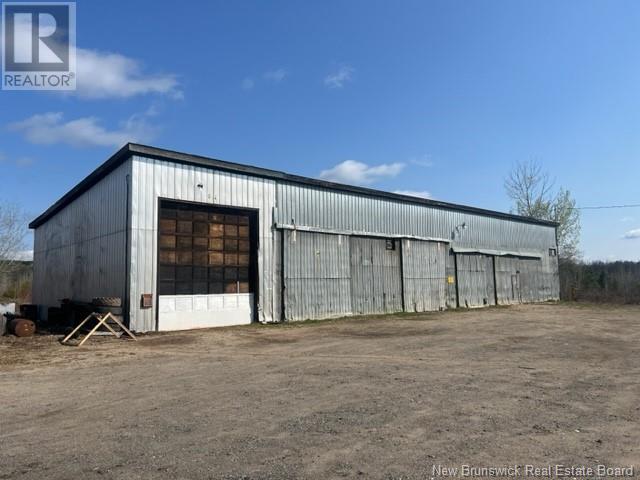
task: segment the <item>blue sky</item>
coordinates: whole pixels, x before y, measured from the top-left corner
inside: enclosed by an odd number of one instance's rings
[[[20,204],[35,217],[128,140],[316,177],[323,177],[393,191],[417,192],[442,200],[505,211],[511,208],[502,181],[515,161],[537,160],[584,206],[640,203],[640,2],[566,1],[562,2],[502,1],[326,1],[318,2],[249,1],[173,2],[77,1],[78,91],[72,94],[0,91],[0,197]],[[584,211],[581,248],[586,259],[640,259],[640,209]]]

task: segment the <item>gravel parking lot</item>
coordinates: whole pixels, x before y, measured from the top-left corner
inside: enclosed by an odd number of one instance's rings
[[[140,342],[98,338],[81,348],[61,346],[56,336],[0,337],[0,478],[23,479],[112,479],[421,478],[431,478],[434,467],[523,465],[630,466],[640,467],[640,307],[617,307],[545,304],[423,314],[358,318],[284,325],[239,327],[141,336]]]

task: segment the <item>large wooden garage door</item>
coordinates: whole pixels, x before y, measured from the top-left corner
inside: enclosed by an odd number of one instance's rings
[[[195,204],[162,200],[160,205],[158,243],[158,295],[159,301],[158,330],[175,330],[251,323],[253,316],[257,266],[256,235],[257,229],[255,212],[216,207],[209,205]]]
[[[352,309],[354,314],[389,313],[403,311],[402,301],[401,271],[399,249],[399,239],[384,239],[357,237],[351,237],[350,241],[351,286]]]
[[[495,286],[493,268],[493,256],[476,253],[456,253],[456,260],[459,304],[462,307],[476,307],[490,305],[495,305]]]

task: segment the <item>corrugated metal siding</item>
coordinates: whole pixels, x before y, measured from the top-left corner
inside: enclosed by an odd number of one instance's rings
[[[399,245],[393,250],[387,250],[385,240],[381,239],[357,237],[351,237],[350,242],[351,292],[351,304],[353,313],[358,314],[390,313],[402,311],[402,293],[400,255]]]
[[[545,295],[544,288],[544,276],[542,270],[542,262],[539,260],[522,258],[519,263],[520,265],[520,289],[523,302],[529,302],[542,301]]]
[[[126,293],[126,278],[127,184],[131,169],[131,162],[127,161],[103,178],[100,182],[43,224],[34,230],[34,261],[33,302],[41,306],[41,316],[46,317],[46,307],[59,306],[61,298],[69,298],[80,301],[89,301],[96,296],[118,296],[124,298]]]
[[[556,248],[555,228],[551,227],[421,205],[311,187],[281,181],[277,186],[277,223],[302,227],[342,231],[360,235],[370,232],[378,234],[399,235],[450,239],[453,247],[483,248],[497,251],[501,250],[526,254],[537,252],[542,258],[541,271],[528,275],[543,293],[542,297],[558,299],[559,293],[557,258],[548,256],[548,248]],[[482,286],[478,282],[482,275],[476,274],[476,280],[458,279],[472,296],[467,299],[460,298],[462,306],[466,300],[475,305],[486,298],[490,305],[495,302],[495,296],[491,294],[494,287],[493,275],[487,275]],[[452,307],[456,305],[456,284],[448,284],[446,291],[446,303]],[[446,275],[456,276],[452,255],[447,261]],[[540,297],[540,294],[530,293],[531,297]],[[466,228],[460,228],[464,223]]]
[[[546,253],[548,248],[555,246],[555,229],[550,227],[467,213],[422,205],[393,201],[287,183],[278,183],[277,190],[278,213],[277,218],[278,223],[357,232],[373,232],[397,235],[409,235],[452,239],[453,245],[514,250],[520,249],[542,251]],[[466,223],[466,228],[455,231],[456,227]]]
[[[274,260],[273,300],[273,321],[283,321],[284,319],[283,303],[284,299],[283,295],[282,286],[284,280],[283,239],[284,232],[276,230],[274,233],[274,246],[273,250]]]
[[[557,274],[553,273],[553,265],[550,260],[546,260],[550,265],[545,265],[545,260],[511,257],[496,257],[496,277],[498,301],[501,304],[510,304],[524,302],[532,302],[558,299],[557,293]]]
[[[457,274],[455,270],[455,254],[452,249],[448,248],[447,252],[446,263],[447,288],[446,307],[449,308],[457,308],[457,289],[456,284],[457,280],[456,276]],[[450,278],[453,281],[449,281]]]
[[[460,306],[465,307],[473,307],[489,305],[495,305],[495,293],[493,267],[493,257],[481,254],[466,254],[458,253],[456,257],[457,271],[458,291]]]
[[[548,290],[545,290],[546,294],[545,300],[560,300],[559,290],[560,292],[558,257],[556,256],[551,257],[547,255],[542,257],[543,268],[543,272],[545,276],[545,287],[548,286]]]
[[[520,303],[522,300],[520,292],[520,283],[518,275],[519,267],[519,259],[516,257],[495,257],[496,281],[496,288],[498,303],[502,305]]]
[[[429,242],[404,239],[402,243],[402,255],[404,290],[404,301],[405,311],[414,312],[432,311],[447,308],[447,297],[446,264],[448,253],[447,245],[439,242]]]
[[[136,156],[133,160],[132,204],[131,273],[130,279],[131,291],[131,326],[139,331],[150,331],[156,328],[156,307],[149,309],[141,309],[139,300],[142,293],[156,293],[158,199],[163,198],[243,208],[259,209],[259,247],[258,256],[259,282],[258,319],[263,322],[274,321],[274,303],[280,300],[279,286],[274,282],[275,272],[273,213],[276,201],[275,182],[270,180]]]
[[[350,256],[349,237],[308,232],[284,231],[284,284],[285,319],[289,321],[326,318],[351,314],[351,277],[349,260]]]
[[[129,274],[131,326],[138,331],[155,330],[156,308],[141,310],[139,300],[142,293],[156,293],[158,198],[164,198],[259,210],[259,292],[258,319],[265,322],[286,319],[321,318],[352,313],[351,285],[352,281],[350,244],[354,236],[296,232],[298,236],[309,240],[315,249],[310,259],[288,244],[290,232],[277,232],[273,223],[339,231],[361,236],[365,233],[450,239],[453,247],[483,248],[511,252],[540,252],[542,259],[538,264],[523,264],[521,286],[526,299],[557,299],[559,288],[557,258],[548,256],[548,249],[555,246],[555,228],[434,207],[296,184],[155,159],[133,157],[35,231],[34,266],[34,302],[54,306],[60,298],[69,297],[85,300],[98,295],[125,295],[126,254],[130,255]],[[456,284],[437,285],[437,290],[422,284],[430,272],[413,270],[407,262],[405,281],[413,284],[404,300],[415,308],[431,309],[455,305]],[[311,268],[310,261],[316,262],[316,250],[322,255],[345,255],[346,277],[321,277],[328,273],[319,266],[319,278],[295,272],[295,268]],[[385,277],[396,266],[383,264],[382,281],[374,280],[375,298],[372,302],[376,311],[397,310],[397,284],[386,282]],[[488,289],[494,286],[487,276],[483,285],[473,280],[459,278],[459,284],[472,282],[466,288],[477,290],[475,297],[493,298]],[[127,201],[126,178],[130,173],[130,250],[125,252],[127,224]],[[445,255],[444,276],[455,276],[454,255]],[[328,283],[322,298],[315,296],[319,288],[312,283],[329,279],[341,281]],[[296,298],[283,315],[281,304]],[[291,288],[284,296],[280,290],[283,282]],[[325,293],[335,284],[343,285],[332,294]],[[342,242],[339,251],[331,251],[337,241]],[[443,274],[436,258],[438,278]],[[367,310],[359,304],[356,310]]]

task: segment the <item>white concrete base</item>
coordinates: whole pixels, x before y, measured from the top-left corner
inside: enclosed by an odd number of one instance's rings
[[[159,296],[159,314],[158,329],[162,331],[181,330],[251,324],[253,317],[253,310],[254,302],[252,293],[245,294],[225,294]]]

